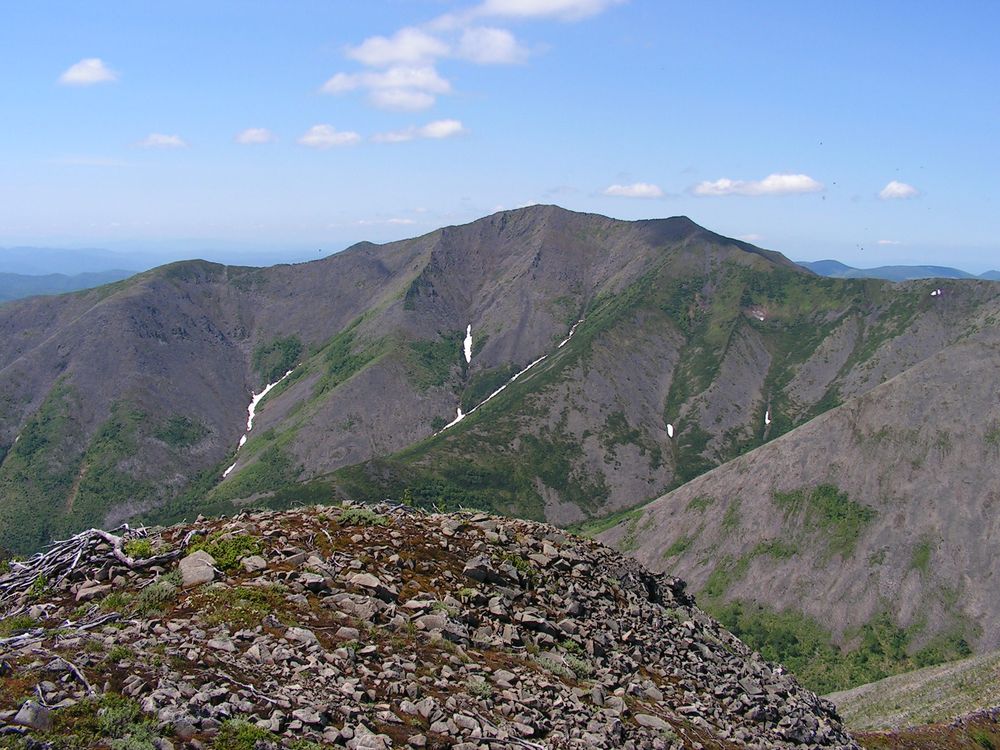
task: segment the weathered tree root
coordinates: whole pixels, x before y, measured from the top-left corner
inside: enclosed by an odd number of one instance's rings
[[[11,563],[11,571],[0,578],[0,606],[7,606],[26,595],[36,581],[41,580],[57,583],[75,571],[83,559],[91,569],[94,562],[101,554],[116,561],[131,570],[138,570],[172,561],[182,554],[185,544],[166,553],[146,558],[135,559],[125,552],[124,547],[129,540],[144,538],[148,535],[147,527],[130,528],[127,523],[110,532],[98,529],[90,529],[79,533],[68,539],[52,543],[47,550],[38,553],[25,561],[15,561]],[[111,546],[109,551],[98,552],[98,547],[105,543]]]

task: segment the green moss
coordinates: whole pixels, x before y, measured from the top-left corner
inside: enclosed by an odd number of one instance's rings
[[[179,579],[164,576],[136,592],[128,591],[113,591],[101,600],[99,606],[102,611],[109,612],[118,612],[132,616],[147,618],[157,617],[170,608],[177,599]]]
[[[253,369],[258,373],[262,384],[274,383],[296,366],[303,351],[303,346],[301,341],[296,335],[285,337],[277,338],[267,343],[261,343],[254,350],[251,361]]]
[[[226,536],[217,532],[206,540],[193,543],[187,548],[189,553],[199,550],[203,550],[213,557],[218,567],[223,570],[234,570],[239,567],[240,560],[251,555],[259,555],[263,549],[261,542],[258,538],[245,534]]]
[[[787,492],[774,492],[772,496],[774,503],[784,514],[786,522],[800,523],[807,533],[821,531],[829,554],[838,554],[845,558],[852,555],[859,537],[876,516],[875,510],[851,500],[847,494],[833,484],[823,484],[812,488],[801,488]]]
[[[0,619],[0,637],[6,638],[26,631],[38,626],[38,622],[33,618],[27,615],[18,615]]]
[[[345,507],[341,512],[338,518],[339,522],[345,526],[350,526],[354,525],[363,526],[387,526],[390,522],[388,517],[377,513],[368,508],[362,507]],[[408,490],[403,492],[405,496]]]
[[[219,625],[224,623],[234,628],[250,628],[259,626],[267,615],[273,614],[283,618],[287,607],[284,590],[276,586],[266,587],[239,586],[231,588],[213,588],[205,590],[199,597],[199,608],[210,625]]]
[[[249,721],[242,719],[231,719],[224,722],[210,745],[210,750],[255,750],[258,744],[280,743],[280,738],[272,733],[258,727]]]
[[[125,543],[123,548],[125,553],[134,559],[148,558],[153,556],[153,549],[151,541],[145,538],[130,539]]]
[[[107,693],[97,698],[85,699],[72,706],[61,708],[52,713],[53,727],[51,731],[37,735],[52,750],[90,750],[96,747],[104,747],[110,741],[110,750],[154,750],[157,737],[155,722],[145,717],[136,701],[111,693]]]

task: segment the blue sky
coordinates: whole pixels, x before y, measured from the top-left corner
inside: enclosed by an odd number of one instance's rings
[[[684,215],[720,233],[747,239],[797,259],[837,258],[853,265],[938,262],[977,272],[1000,266],[1000,209],[994,196],[1000,161],[1000,55],[995,54],[1000,3],[933,4],[894,2],[668,2],[664,0],[366,0],[271,0],[78,3],[25,0],[5,3],[0,36],[0,245],[98,246],[160,257],[199,255],[238,260],[316,257],[362,239],[381,241],[414,235],[507,208],[542,202],[629,219]]]

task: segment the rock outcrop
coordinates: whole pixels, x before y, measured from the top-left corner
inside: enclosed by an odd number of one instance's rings
[[[41,556],[19,564],[1,579],[0,721],[8,740],[23,735],[24,747],[40,747],[77,732],[99,747],[174,748],[454,747],[459,748],[856,748],[830,703],[805,690],[779,666],[768,664],[696,607],[679,580],[655,574],[604,546],[540,524],[473,513],[430,515],[401,506],[346,506],[255,513],[163,529],[124,530],[121,546],[106,534],[74,545],[81,551],[55,571]],[[107,586],[107,592],[80,603],[79,591]],[[26,585],[35,566],[49,576]],[[141,565],[154,555],[161,564]]]

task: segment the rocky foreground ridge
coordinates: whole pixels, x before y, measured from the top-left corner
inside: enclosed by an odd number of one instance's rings
[[[832,704],[801,688],[793,677],[763,660],[694,605],[680,580],[652,573],[608,548],[545,525],[479,514],[427,514],[402,506],[343,506],[284,512],[255,512],[168,528],[85,532],[23,563],[13,563],[0,582],[0,748],[111,748],[115,750],[322,748],[741,748],[858,747],[843,729]]]

